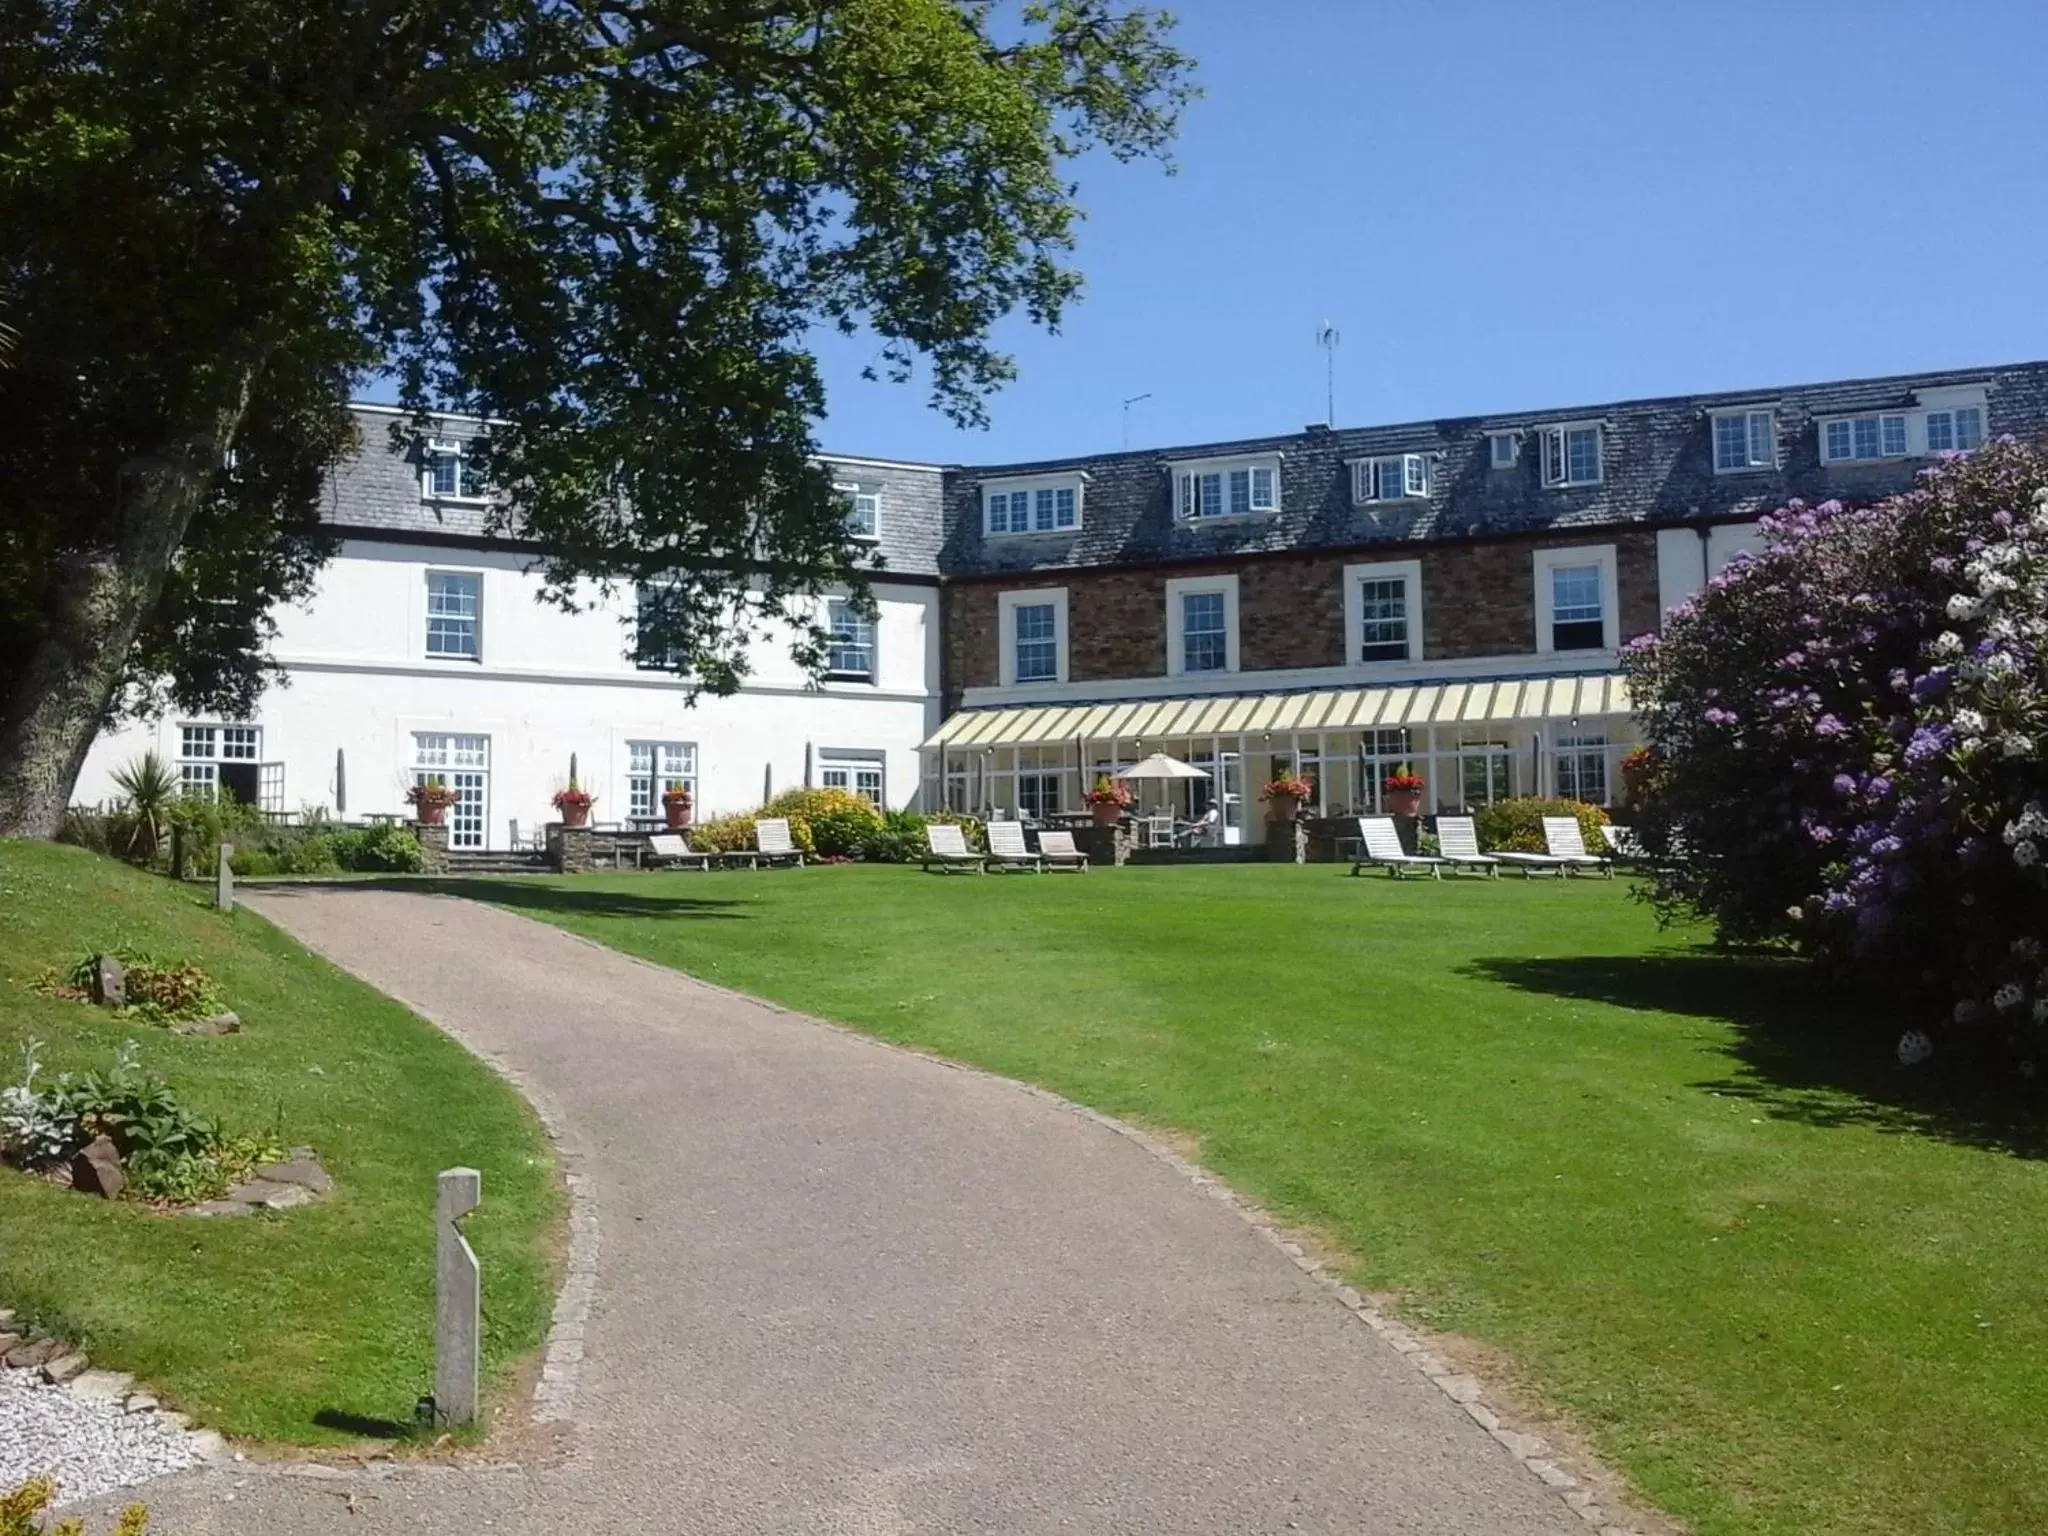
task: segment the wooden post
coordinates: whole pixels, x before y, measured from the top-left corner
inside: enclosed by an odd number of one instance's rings
[[[171,876],[176,881],[184,881],[187,871],[185,828],[181,823],[174,823],[171,828]]]
[[[480,1344],[480,1268],[474,1252],[456,1223],[481,1202],[481,1172],[471,1168],[453,1168],[439,1174],[436,1213],[437,1250],[436,1333],[434,1404],[438,1424],[461,1425],[473,1423],[477,1415]]]
[[[231,862],[234,851],[233,845],[223,842],[219,845],[216,878],[216,908],[223,912],[231,912],[234,908],[234,888]]]

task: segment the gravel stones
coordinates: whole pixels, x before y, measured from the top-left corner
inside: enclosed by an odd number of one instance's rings
[[[86,1499],[193,1466],[201,1460],[208,1445],[166,1423],[162,1414],[128,1410],[122,1400],[88,1395],[41,1381],[34,1371],[0,1370],[0,1486],[13,1487],[32,1476],[48,1475],[59,1484],[59,1505]]]

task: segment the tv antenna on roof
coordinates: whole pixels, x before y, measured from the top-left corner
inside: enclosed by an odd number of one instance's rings
[[[1129,438],[1130,407],[1134,404],[1151,398],[1151,391],[1122,399],[1122,447],[1128,450]]]
[[[1340,331],[1331,323],[1325,320],[1318,328],[1315,339],[1317,345],[1326,350],[1326,425],[1334,429],[1334,371],[1336,351],[1341,341]]]

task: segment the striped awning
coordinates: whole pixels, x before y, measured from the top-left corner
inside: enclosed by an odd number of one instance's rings
[[[1108,703],[981,708],[954,713],[924,744],[924,748],[1010,746],[1069,741],[1144,738],[1156,740],[1226,736],[1252,731],[1327,732],[1408,726],[1463,725],[1620,715],[1630,711],[1625,677],[1617,672],[1474,682],[1450,682]]]

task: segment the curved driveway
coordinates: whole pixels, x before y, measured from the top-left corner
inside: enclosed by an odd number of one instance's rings
[[[559,1368],[549,1390],[567,1425],[549,1444],[525,1435],[521,1464],[319,1475],[233,1465],[151,1486],[155,1530],[296,1536],[312,1532],[781,1533],[874,1536],[932,1532],[1225,1533],[1316,1531],[1556,1536],[1589,1528],[1463,1410],[1236,1213],[1128,1137],[1018,1085],[938,1063],[692,981],[497,909],[443,897],[335,886],[247,893],[247,902],[312,948],[498,1059],[546,1103],[594,1205],[600,1252],[572,1399]]]

